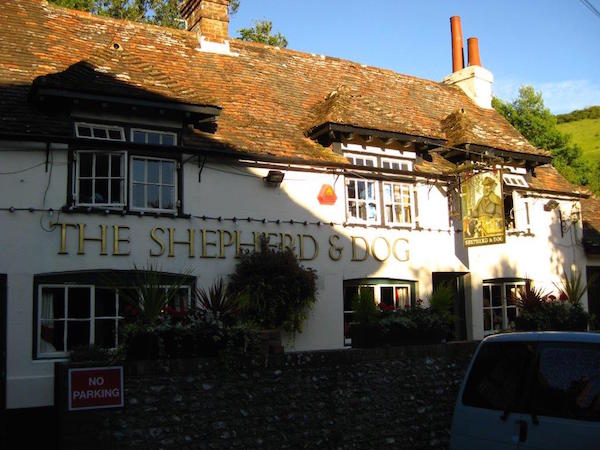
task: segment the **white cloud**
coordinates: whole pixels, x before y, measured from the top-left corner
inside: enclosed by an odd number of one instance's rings
[[[556,114],[567,113],[577,109],[581,109],[595,105],[600,105],[600,83],[587,80],[569,80],[553,82],[546,82],[538,83],[526,81],[504,80],[495,82],[493,87],[494,95],[506,101],[511,101],[517,97],[520,86],[525,85],[532,85],[536,91],[541,91],[544,101],[545,106],[550,109],[552,113]]]

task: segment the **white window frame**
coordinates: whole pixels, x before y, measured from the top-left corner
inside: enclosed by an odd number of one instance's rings
[[[516,318],[520,315],[520,310],[516,304],[513,305],[509,304],[506,293],[506,289],[510,287],[514,294],[521,288],[525,288],[527,281],[523,280],[519,281],[495,281],[491,280],[483,283],[483,291],[487,288],[489,289],[490,299],[490,304],[487,306],[483,303],[484,299],[482,291],[482,296],[483,332],[484,336],[498,333],[511,328],[508,319],[508,315],[507,311],[510,309],[514,309]],[[492,290],[493,286],[500,287],[501,293],[501,304],[498,306],[493,306],[492,295]],[[491,329],[486,330],[485,325],[485,319],[486,311],[490,312]],[[495,319],[497,316],[500,320],[500,328],[495,328]]]
[[[122,208],[126,206],[126,195],[128,182],[127,175],[127,152],[123,151],[87,150],[77,150],[75,153],[74,200],[76,205],[84,206],[103,207],[111,207]],[[108,185],[108,198],[110,201],[112,185],[111,181],[117,179],[121,181],[121,187],[120,202],[116,203],[107,202],[103,203],[90,202],[80,202],[80,196],[81,166],[80,155],[88,153],[92,155],[93,159],[92,166],[92,176],[83,178],[92,180],[92,199],[95,195],[96,180],[106,180]],[[96,154],[104,154],[108,155],[108,177],[99,177],[95,176],[96,158]],[[112,155],[120,155],[121,159],[121,176],[117,178],[111,175]]]
[[[178,170],[179,162],[175,159],[152,157],[141,155],[131,155],[129,161],[130,171],[134,171],[134,159],[143,160],[145,161],[145,180],[142,182],[136,182],[133,173],[131,173],[129,187],[130,209],[134,211],[165,212],[176,212],[179,204],[178,193]],[[141,184],[145,186],[157,184],[159,187],[159,204],[162,200],[160,187],[165,186],[173,186],[174,196],[173,209],[159,208],[151,208],[135,206],[134,202],[133,193],[134,184]],[[162,184],[162,170],[159,170],[159,183],[149,183],[147,180],[147,161],[150,160],[172,162],[174,166],[173,183],[172,185]],[[145,188],[144,193],[144,204],[146,204],[147,191]]]
[[[130,133],[130,140],[132,143],[136,143],[134,140],[134,133],[137,132],[145,133],[145,142],[142,144],[148,144],[149,133],[153,133],[159,135],[159,141],[160,141],[158,145],[173,146],[177,146],[177,134],[173,132],[158,130],[139,128],[131,128]],[[173,137],[173,144],[163,144],[163,136],[167,135]]]
[[[415,224],[414,203],[414,189],[412,184],[399,182],[384,181],[382,182],[383,194],[383,216],[386,225],[398,227],[411,227]],[[408,221],[396,221],[394,212],[396,206],[400,206],[403,212],[403,217],[406,206],[404,203],[405,197],[404,192],[401,192],[401,201],[399,202],[394,201],[394,186],[399,186],[401,190],[408,189],[408,205],[410,220]],[[391,202],[386,202],[386,186],[389,186],[391,197]],[[391,220],[388,220],[387,213],[387,207],[392,206],[392,215]]]
[[[42,359],[67,357],[73,349],[68,349],[67,345],[68,339],[68,322],[89,322],[89,345],[95,344],[95,323],[96,319],[112,319],[116,321],[115,334],[115,343],[118,347],[119,323],[123,318],[119,314],[119,292],[115,288],[115,316],[95,316],[95,294],[96,288],[105,289],[112,289],[109,287],[98,286],[91,284],[73,284],[67,283],[61,284],[46,283],[38,285],[37,320],[37,334],[36,351],[37,357]],[[53,351],[55,352],[42,351],[42,333],[43,289],[63,289],[64,293],[64,317],[60,319],[44,319],[47,320],[62,321],[64,323],[63,332],[63,345],[64,351]],[[79,318],[69,318],[68,305],[69,307],[69,289],[86,288],[89,290],[90,314],[89,318],[85,319]]]
[[[405,299],[406,303],[403,305],[396,305],[396,299],[394,299],[394,309],[395,311],[412,306],[411,289],[411,283],[404,282],[401,282],[394,284],[387,283],[375,284],[362,283],[358,284],[352,284],[346,287],[354,288],[360,293],[360,289],[369,288],[373,288],[373,296],[375,304],[379,307],[382,297],[381,292],[381,288],[401,288],[407,290],[407,298]],[[347,310],[343,309],[343,321],[345,326],[346,321],[345,317],[348,315],[354,314],[354,310]],[[351,345],[351,339],[344,337],[344,345]]]
[[[529,186],[523,175],[511,173],[503,173],[502,175],[504,183],[509,186],[520,188],[528,188]]]
[[[124,128],[120,126],[115,126],[82,122],[75,122],[75,133],[76,137],[80,138],[89,139],[111,141],[116,141],[125,142],[125,137]],[[79,127],[86,127],[90,128],[91,136],[84,136],[80,135],[79,131]],[[106,137],[102,137],[94,136],[94,129],[100,129],[106,131]],[[118,131],[120,134],[120,139],[116,139],[110,138],[109,131]]]
[[[379,224],[381,221],[381,204],[379,192],[379,182],[365,178],[349,177],[345,177],[345,184],[346,214],[348,223],[371,224]],[[349,159],[352,164],[356,165],[357,159],[365,163],[360,166],[371,168],[377,168],[377,158],[371,156],[350,154],[344,154],[345,157]],[[374,198],[369,198],[361,199],[357,196],[359,191],[358,186],[360,183],[364,183],[364,192],[369,193],[369,185],[371,185],[374,193]],[[374,219],[369,219],[368,207],[370,203],[374,203],[376,216]],[[364,204],[366,215],[366,219],[359,218],[359,205]],[[355,197],[350,198],[348,194],[348,190],[350,183],[354,184]],[[373,165],[366,165],[366,161],[371,161]],[[355,206],[351,209],[350,202],[354,202]],[[355,215],[350,214],[353,208]]]
[[[408,160],[403,159],[381,158],[381,168],[394,170],[398,170],[413,171],[413,162]],[[390,167],[383,167],[387,164]],[[394,165],[399,166],[395,168]]]

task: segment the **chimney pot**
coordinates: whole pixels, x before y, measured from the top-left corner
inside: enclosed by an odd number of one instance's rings
[[[481,62],[480,57],[478,42],[478,38],[474,37],[467,38],[468,50],[468,66],[482,66]]]
[[[455,72],[464,68],[463,36],[462,33],[461,21],[460,16],[452,16],[450,19],[451,30],[452,48],[452,64],[453,68],[452,71]]]

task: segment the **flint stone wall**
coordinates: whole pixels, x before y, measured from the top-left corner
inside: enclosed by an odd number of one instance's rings
[[[216,359],[198,359],[128,363],[124,366],[125,408],[119,409],[72,412],[66,411],[64,400],[67,365],[57,368],[57,403],[61,449],[252,449],[291,449],[314,448],[357,449],[361,448],[438,449],[447,448],[453,408],[459,387],[476,345],[472,342],[379,349],[291,353],[246,361]]]

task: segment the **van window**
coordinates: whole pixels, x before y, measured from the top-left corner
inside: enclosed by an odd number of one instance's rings
[[[598,345],[574,344],[547,344],[540,347],[540,353],[532,397],[532,411],[539,415],[595,421],[600,421],[600,349]]]
[[[520,342],[502,342],[500,343],[487,343],[482,346],[472,367],[464,392],[462,400],[465,405],[474,407],[514,412],[522,412],[524,408],[521,401],[527,366],[533,359],[535,344]]]

